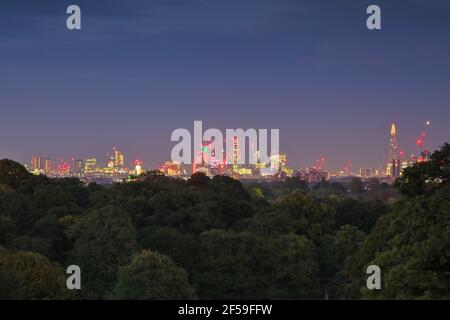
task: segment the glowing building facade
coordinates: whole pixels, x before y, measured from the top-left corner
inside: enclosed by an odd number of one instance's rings
[[[179,162],[165,161],[160,170],[162,172],[166,175],[171,176],[181,176],[182,174],[182,167],[180,163]]]
[[[135,166],[134,173],[136,175],[141,175],[143,172],[142,166],[142,162],[140,160],[136,160],[135,162]]]
[[[52,174],[53,172],[53,161],[51,158],[47,157],[41,157],[33,155],[31,160],[31,164],[30,168],[32,173],[37,174]]]
[[[400,176],[401,168],[400,154],[398,148],[398,135],[396,123],[392,123],[390,133],[390,140],[388,158],[386,166],[386,176],[393,178]]]
[[[117,148],[113,148],[114,154],[114,167],[118,169],[120,169],[124,168],[125,161],[124,156],[124,154],[118,149]]]
[[[97,170],[97,159],[95,158],[86,158],[88,159],[84,159],[83,162],[84,174],[95,173]]]

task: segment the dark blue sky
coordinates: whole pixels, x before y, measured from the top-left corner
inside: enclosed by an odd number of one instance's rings
[[[288,153],[289,164],[295,167],[309,166],[322,155],[327,156],[329,169],[336,169],[350,159],[355,170],[360,167],[378,167],[387,151],[390,121],[398,122],[401,148],[408,153],[417,152],[414,142],[426,119],[433,122],[427,146],[434,149],[450,139],[450,2],[446,0],[367,1],[363,0],[297,0],[95,0],[47,1],[3,0],[0,5],[0,155],[27,163],[32,154],[79,158],[96,155],[100,161],[113,146],[121,147],[130,162],[135,158],[143,159],[145,167],[154,167],[170,157],[170,133],[177,128],[192,128],[193,120],[203,120],[205,128],[280,128],[281,151]],[[82,9],[82,31],[68,31],[65,26],[66,6],[77,3]],[[367,31],[365,10],[369,4],[378,4],[382,10],[382,31]]]

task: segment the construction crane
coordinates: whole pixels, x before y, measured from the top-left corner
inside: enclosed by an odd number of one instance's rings
[[[313,167],[318,170],[321,170],[325,168],[326,158],[324,157],[320,157],[322,158],[317,159],[314,166]]]
[[[429,152],[425,149],[425,141],[428,136],[428,133],[431,126],[431,122],[429,121],[430,120],[426,121],[423,129],[421,133],[417,139],[416,138],[416,143],[419,149],[419,154],[418,161],[422,162],[427,160],[429,156]]]
[[[423,151],[425,140],[426,139],[428,135],[428,131],[431,125],[431,123],[430,121],[426,121],[425,125],[420,135],[416,140],[416,144],[417,144],[421,152]]]

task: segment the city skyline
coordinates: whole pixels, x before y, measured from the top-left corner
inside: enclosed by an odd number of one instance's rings
[[[145,168],[141,159],[129,160],[119,148],[113,147],[111,153],[106,153],[99,162],[96,157],[83,158],[73,157],[67,161],[61,158],[57,159],[50,156],[32,155],[30,165],[23,163],[30,171],[36,174],[46,174],[52,176],[76,176],[80,177],[91,174],[122,177],[127,174],[138,175],[147,170],[159,170],[168,175],[181,176],[188,176],[198,171],[206,173],[211,176],[219,174],[231,175],[235,177],[261,177],[283,179],[279,174],[289,177],[296,176],[301,177],[304,172],[313,171],[313,175],[324,173],[327,180],[328,175],[345,177],[356,175],[364,178],[371,177],[378,177],[394,179],[402,174],[402,170],[418,162],[428,161],[433,150],[428,150],[427,143],[432,121],[426,121],[422,131],[417,137],[416,144],[419,153],[408,155],[398,143],[398,130],[396,122],[390,125],[390,138],[387,156],[378,167],[364,167],[354,168],[350,159],[341,167],[337,169],[327,168],[327,157],[320,157],[313,165],[301,168],[288,166],[288,155],[282,152],[275,154],[271,151],[272,155],[266,160],[260,160],[260,149],[249,149],[250,140],[247,140],[242,130],[243,137],[247,142],[243,145],[239,142],[238,136],[234,136],[230,159],[227,156],[225,150],[222,151],[222,160],[218,159],[212,141],[203,141],[197,153],[194,149],[189,152],[195,155],[196,161],[187,163],[172,160],[168,160],[156,167]],[[250,161],[252,151],[257,162]],[[265,174],[260,169],[271,167]],[[246,159],[241,162],[237,163],[242,156]],[[191,171],[185,169],[192,165]],[[223,144],[227,143],[225,138]],[[273,163],[278,163],[275,167]]]
[[[396,123],[391,123],[390,127],[390,137],[391,141],[387,145],[385,155],[378,166],[363,165],[358,167],[352,165],[352,159],[349,159],[339,167],[335,168],[329,166],[328,163],[332,157],[328,157],[324,155],[319,156],[313,163],[300,167],[290,165],[296,169],[304,169],[318,167],[325,169],[331,172],[338,172],[342,170],[346,170],[350,173],[356,173],[362,169],[376,169],[381,173],[386,165],[390,165],[389,161],[396,158],[407,159],[413,157],[420,157],[423,151],[432,152],[436,149],[429,148],[429,130],[431,127],[431,121],[424,122],[424,126],[416,138],[414,152],[410,153],[406,152],[407,148],[403,148],[403,146],[398,144],[398,131]],[[33,162],[35,157],[51,160],[55,169],[57,162],[71,164],[70,169],[76,166],[76,162],[85,159],[95,159],[100,167],[104,166],[109,168],[116,167],[132,168],[138,161],[141,166],[144,162],[141,157],[128,157],[124,161],[124,155],[120,148],[112,147],[112,153],[107,152],[99,156],[99,152],[85,156],[71,156],[67,158],[46,154],[38,153],[33,153],[27,160],[23,161],[16,159],[10,159],[18,161],[29,167],[31,156],[31,167],[34,167]],[[396,141],[395,152],[397,152],[397,157],[392,154],[392,131],[393,129]],[[170,160],[169,157],[155,166],[151,167],[144,167],[148,170],[159,169],[164,162]],[[288,155],[281,150],[279,154]],[[122,157],[118,166],[118,157]],[[244,152],[249,151],[247,146]],[[193,154],[196,151],[192,150]],[[386,172],[390,170],[389,167]]]
[[[353,168],[379,167],[387,155],[389,144],[389,128],[392,122],[398,123],[398,144],[406,154],[418,153],[416,141],[425,121],[431,120],[432,126],[426,145],[427,149],[434,150],[449,140],[450,94],[447,89],[450,83],[450,46],[448,42],[450,5],[446,1],[433,0],[424,7],[412,0],[405,11],[405,5],[378,1],[383,13],[383,29],[372,32],[365,27],[367,1],[322,1],[319,7],[314,1],[229,1],[220,3],[203,1],[173,1],[169,4],[162,1],[107,1],[77,1],[83,11],[83,30],[70,33],[65,27],[65,2],[59,6],[50,0],[37,2],[31,1],[13,2],[3,5],[0,15],[0,79],[1,95],[0,156],[28,164],[32,154],[66,159],[95,157],[102,160],[112,146],[119,146],[131,161],[142,160],[146,168],[156,168],[170,158],[170,133],[177,128],[189,127],[194,120],[203,120],[207,127],[223,128],[280,128],[280,151],[288,155],[289,165],[296,168],[311,167],[318,158],[326,157],[328,170],[338,170],[350,159]]]

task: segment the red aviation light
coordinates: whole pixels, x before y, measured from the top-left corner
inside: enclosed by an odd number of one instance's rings
[[[420,138],[418,138],[416,143],[418,144],[416,145],[422,146],[423,144],[423,140]]]

